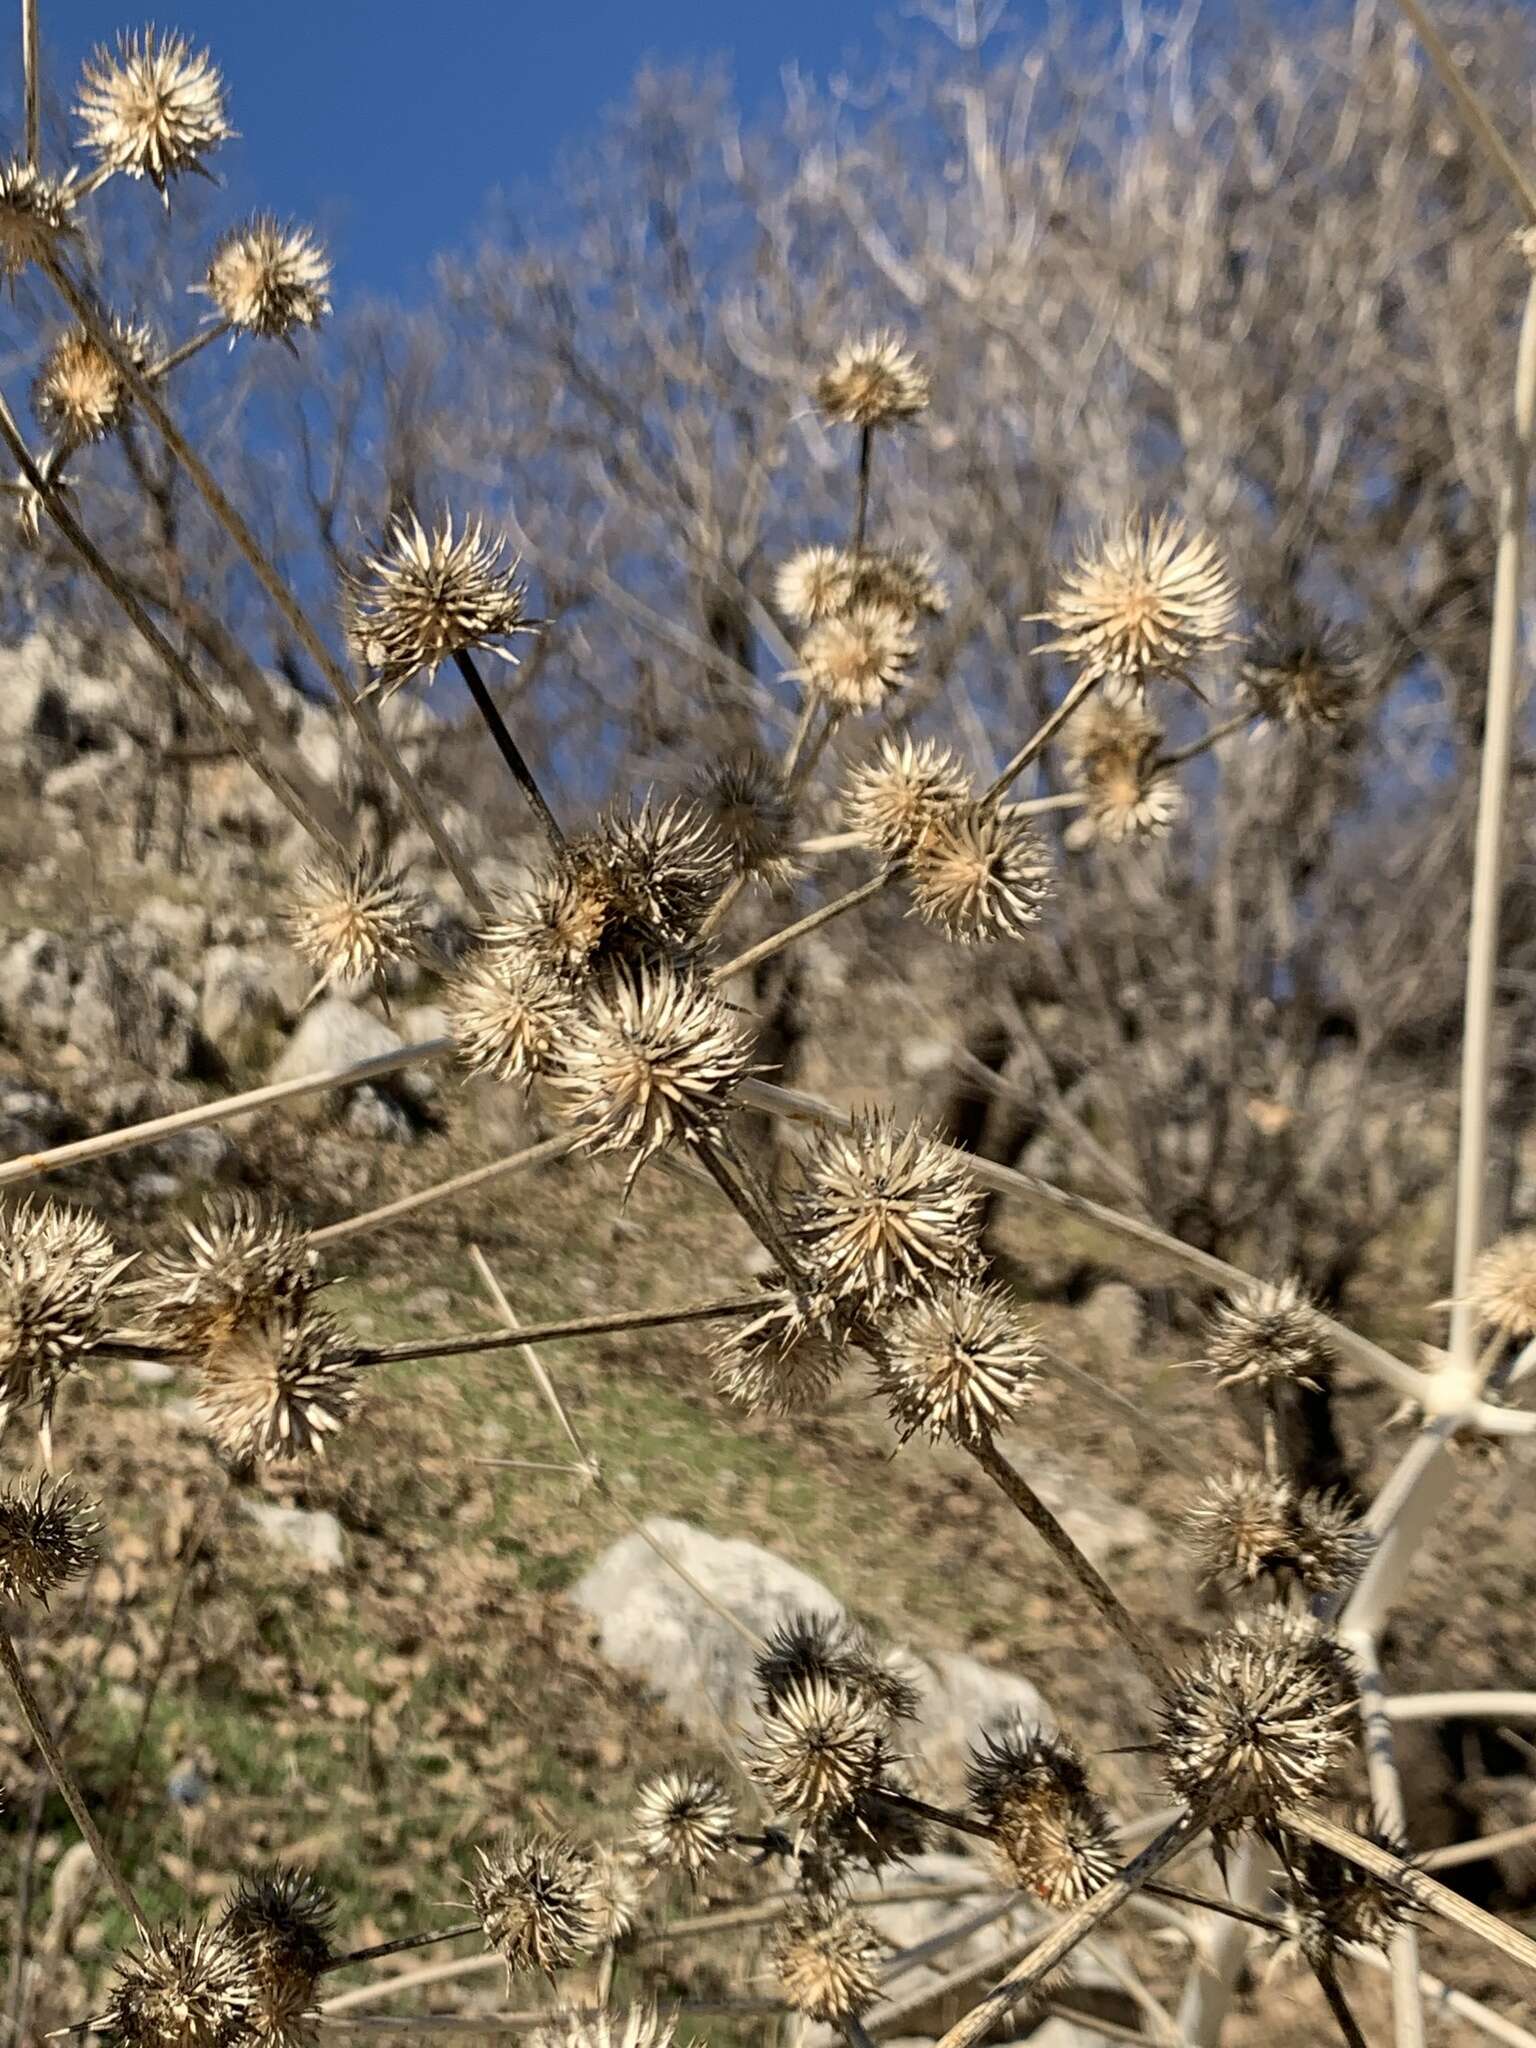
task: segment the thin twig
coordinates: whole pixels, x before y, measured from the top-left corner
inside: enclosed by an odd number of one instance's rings
[[[760,964],[836,918],[872,899],[888,886],[892,878],[889,874],[883,873],[761,941],[712,971],[709,978],[712,986],[718,986]]]
[[[638,1310],[552,1322],[516,1332],[477,1333],[425,1340],[405,1340],[392,1345],[362,1348],[349,1354],[357,1364],[372,1367],[407,1361],[469,1356],[522,1344],[608,1334],[728,1318],[760,1311],[765,1297],[760,1293],[666,1309]]]
[[[1410,21],[1443,83],[1455,100],[1471,134],[1498,175],[1508,184],[1530,224],[1536,226],[1536,187],[1501,134],[1479,96],[1472,90],[1455,58],[1421,0],[1398,0],[1399,8]]]
[[[25,143],[27,162],[36,169],[40,162],[40,56],[38,0],[22,0],[21,17],[22,60],[24,81],[25,123]]]
[[[1101,679],[1097,674],[1091,672],[1077,679],[1054,709],[999,773],[985,792],[985,801],[998,799],[1020,773],[1036,758]]]
[[[1244,711],[1211,727],[1186,745],[1157,756],[1153,764],[1153,772],[1169,769],[1179,766],[1213,748],[1224,739],[1250,726],[1257,715],[1254,711]]]
[[[563,1133],[481,1166],[308,1234],[310,1245],[317,1249],[352,1237],[500,1179],[565,1156],[580,1144],[580,1132]]]
[[[219,320],[201,328],[176,348],[147,368],[144,375],[150,382],[159,383],[185,363],[231,332],[230,322]]]
[[[453,657],[480,716],[551,845],[558,854],[566,846],[565,836],[546,800],[526,759],[506,724],[470,653],[461,649]]]
[[[1408,1820],[1392,1730],[1385,1703],[1385,1687],[1376,1639],[1362,1632],[1341,1637],[1354,1662],[1359,1698],[1363,1740],[1372,1805],[1381,1828],[1395,1841],[1408,1840]],[[1395,2048],[1425,2048],[1424,2012],[1419,1987],[1419,1959],[1417,1931],[1411,1922],[1406,1922],[1394,1932],[1390,1947]],[[1319,1981],[1332,2006],[1334,1997],[1319,1971]],[[1353,2024],[1335,2007],[1341,2030]]]

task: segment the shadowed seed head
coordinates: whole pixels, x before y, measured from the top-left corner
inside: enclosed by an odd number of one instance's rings
[[[843,2016],[860,2014],[874,2002],[880,1988],[876,1968],[882,1951],[870,1924],[853,1911],[809,1903],[784,1915],[775,1933],[772,1955],[780,1989],[790,2006],[805,2017],[831,2024]]]
[[[389,966],[412,958],[424,934],[420,901],[404,880],[377,857],[365,856],[344,865],[329,861],[308,866],[299,876],[284,921],[293,946],[320,975],[322,986],[337,980],[369,979],[380,989]]]
[[[267,1870],[240,1880],[221,1917],[220,1929],[243,1946],[250,1959],[253,1989],[252,2032],[260,2048],[311,2048],[318,2035],[316,2002],[318,1982],[330,1959],[335,1906],[329,1894],[307,1872],[275,1865]]]
[[[75,233],[74,172],[58,180],[19,157],[0,164],[0,280],[12,279],[29,265],[56,252],[61,242]]]
[[[884,737],[874,758],[850,773],[842,798],[843,813],[847,826],[875,851],[892,860],[906,858],[949,808],[966,803],[971,797],[971,783],[954,752],[933,740],[915,740],[906,735]]]
[[[1082,1900],[1108,1880],[1116,1868],[1113,1831],[1107,1812],[1092,1788],[1081,1752],[1066,1738],[1022,1728],[984,1737],[981,1746],[972,1750],[968,1771],[968,1794],[977,1815],[995,1830],[992,1853],[1009,1880],[1057,1908]]]
[[[600,1917],[591,1852],[565,1836],[509,1832],[493,1849],[477,1849],[478,1867],[468,1880],[472,1903],[489,1943],[505,1960],[509,1978],[535,1970],[551,1977],[591,1951],[600,1939]]]
[[[1239,672],[1240,685],[1258,712],[1271,723],[1327,733],[1337,733],[1360,707],[1363,685],[1363,664],[1358,643],[1349,631],[1321,621],[1300,604],[1288,604],[1260,622],[1245,648]]]
[[[172,1923],[153,1931],[120,1959],[105,2005],[105,2032],[115,2048],[238,2048],[250,2038],[254,1992],[251,1959],[245,1947],[221,1930]]]
[[[750,1411],[785,1415],[820,1404],[841,1375],[848,1355],[847,1321],[829,1295],[802,1296],[787,1290],[773,1295],[760,1315],[727,1325],[709,1347],[713,1383],[725,1397]]]
[[[1041,1358],[1032,1330],[1001,1286],[964,1284],[901,1309],[884,1328],[880,1377],[897,1430],[903,1441],[920,1432],[936,1441],[946,1437],[964,1445],[986,1441],[1012,1418],[1027,1397]]]
[[[138,34],[120,34],[113,52],[98,46],[84,69],[76,107],[84,145],[107,171],[150,180],[164,197],[170,180],[187,172],[203,172],[203,157],[234,134],[226,118],[222,80],[207,51],[195,51],[185,38],[149,27]]]
[[[1182,677],[1191,663],[1225,643],[1237,598],[1216,541],[1166,514],[1149,521],[1133,514],[1083,549],[1054,592],[1043,617],[1059,634],[1041,650],[1064,653],[1086,675],[1115,678],[1141,690],[1152,675]]]
[[[925,548],[907,547],[892,549],[866,549],[853,558],[854,583],[853,600],[888,604],[912,620],[941,617],[948,608],[948,593],[932,556]]]
[[[938,925],[949,938],[965,943],[1022,937],[1038,920],[1041,907],[1053,889],[1052,867],[1043,842],[1027,819],[1006,814],[995,801],[967,801],[942,810],[906,858],[913,908],[927,922]]]
[[[1206,1581],[1238,1585],[1250,1584],[1264,1574],[1295,1567],[1295,1494],[1287,1482],[1257,1472],[1239,1471],[1208,1482],[1183,1516],[1183,1532]]]
[[[66,331],[52,346],[36,377],[32,392],[32,407],[39,421],[70,448],[104,440],[120,423],[132,399],[128,384],[112,357],[90,331],[80,326]],[[154,339],[145,328],[113,320],[110,327],[117,346],[140,371],[147,367],[154,353]]]
[[[343,612],[347,637],[361,661],[375,673],[369,689],[391,694],[419,672],[432,676],[441,663],[455,654],[482,648],[509,662],[515,658],[497,642],[535,628],[526,615],[527,588],[506,558],[506,540],[486,533],[479,521],[466,522],[456,534],[451,516],[445,512],[428,532],[413,512],[394,522],[380,550],[345,578]]]
[[[927,408],[930,396],[929,377],[898,333],[882,331],[842,341],[830,366],[819,376],[815,389],[816,402],[830,422],[864,427],[884,425],[912,418]]]
[[[276,1308],[299,1309],[311,1299],[318,1286],[315,1257],[303,1228],[277,1208],[241,1194],[222,1204],[207,1203],[201,1220],[184,1223],[185,1244],[176,1250],[151,1253],[133,1290],[147,1334],[170,1347],[198,1351],[229,1337],[245,1322],[258,1320]]]
[[[736,875],[756,878],[772,889],[787,885],[800,870],[793,851],[795,806],[776,763],[754,748],[739,750],[709,770],[691,786],[690,794],[700,814],[728,849]]]
[[[282,1459],[324,1453],[329,1439],[351,1415],[359,1394],[355,1347],[335,1318],[306,1302],[270,1302],[206,1345],[198,1360],[199,1381],[194,1399],[216,1441],[235,1458]]]
[[[1375,1544],[1349,1497],[1340,1491],[1310,1490],[1298,1496],[1293,1506],[1294,1546],[1298,1573],[1306,1587],[1314,1593],[1333,1593],[1354,1582],[1369,1561]]]
[[[804,1185],[796,1201],[796,1232],[825,1287],[835,1295],[863,1298],[873,1305],[931,1291],[969,1275],[977,1265],[981,1198],[966,1160],[916,1126],[901,1127],[885,1112],[856,1116],[847,1130],[818,1128],[804,1161]]]
[[[736,1809],[718,1780],[708,1772],[677,1770],[664,1773],[641,1786],[631,1815],[636,1845],[647,1862],[656,1867],[678,1869],[693,1878],[705,1872],[731,1845],[736,1826]]]
[[[779,1811],[791,1812],[811,1825],[852,1802],[875,1783],[882,1761],[887,1716],[867,1697],[849,1687],[821,1678],[813,1678],[787,1686],[774,1700],[774,1709],[747,1756],[747,1769]]]
[[[1414,1923],[1420,1910],[1411,1896],[1397,1884],[1368,1874],[1343,1857],[1308,1841],[1284,1835],[1284,1865],[1291,1908],[1295,1917],[1298,1945],[1309,1962],[1326,1964],[1334,1962],[1352,1945],[1386,1950],[1397,1933]],[[1404,1861],[1410,1860],[1407,1846],[1378,1822],[1368,1817],[1355,1821],[1355,1832]]]
[[[840,1616],[801,1610],[779,1621],[753,1665],[759,1700],[767,1714],[775,1712],[783,1698],[796,1688],[817,1682],[840,1688],[866,1701],[888,1720],[911,1719],[920,1711],[919,1687],[898,1657],[879,1651],[862,1632]]]
[[[1261,1390],[1287,1383],[1314,1388],[1332,1363],[1333,1353],[1325,1322],[1296,1278],[1289,1277],[1277,1283],[1258,1284],[1229,1298],[1215,1310],[1207,1327],[1205,1364],[1219,1375],[1220,1384],[1250,1383]]]
[[[857,714],[877,708],[907,680],[907,668],[918,646],[907,614],[889,603],[863,600],[809,628],[800,646],[800,663],[793,675],[837,711]]]
[[[1071,775],[1085,796],[1084,818],[1095,838],[1112,845],[1164,835],[1182,813],[1185,799],[1171,770],[1156,765],[1163,745],[1163,729],[1136,704],[1100,701],[1087,706],[1072,725],[1069,764]]]
[[[296,328],[314,328],[329,311],[330,262],[309,229],[282,224],[270,215],[258,215],[245,225],[226,233],[214,249],[205,281],[197,288],[212,300],[217,316],[236,330],[265,338],[288,339]]]
[[[0,1597],[18,1603],[30,1596],[45,1606],[53,1591],[83,1574],[95,1560],[98,1528],[94,1506],[69,1483],[41,1476],[31,1490],[11,1485],[0,1491]]]
[[[0,1215],[0,1402],[13,1409],[36,1399],[49,1410],[61,1379],[84,1363],[107,1329],[107,1313],[118,1281],[132,1261],[119,1257],[106,1231],[89,1215],[65,1204],[26,1201]]]

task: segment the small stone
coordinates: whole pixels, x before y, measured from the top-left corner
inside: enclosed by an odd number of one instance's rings
[[[328,1512],[297,1509],[259,1501],[243,1502],[244,1511],[272,1546],[305,1560],[323,1574],[340,1569],[344,1562],[343,1535],[338,1519]]]

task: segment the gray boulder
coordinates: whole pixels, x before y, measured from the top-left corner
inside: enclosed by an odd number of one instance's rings
[[[169,949],[163,934],[148,924],[135,923],[122,932],[101,934],[90,943],[71,995],[67,1039],[90,1062],[130,1061],[157,1076],[178,1080],[191,1072],[197,1039],[197,997],[166,964]]]
[[[199,1024],[204,1036],[230,1066],[241,1069],[255,1067],[268,1057],[285,1021],[284,1006],[266,960],[255,951],[230,945],[215,945],[205,955],[199,1006]]]
[[[278,1081],[348,1066],[398,1049],[405,1042],[397,1031],[367,1010],[336,995],[326,995],[305,1013],[269,1074],[269,1080]],[[294,1113],[313,1122],[339,1117],[360,1135],[395,1140],[412,1136],[423,1122],[436,1085],[431,1075],[407,1068],[342,1092],[330,1091],[299,1099],[292,1107]]]
[[[14,941],[0,953],[0,1018],[20,1036],[60,1041],[67,1033],[75,967],[64,939],[55,933],[35,928]]]

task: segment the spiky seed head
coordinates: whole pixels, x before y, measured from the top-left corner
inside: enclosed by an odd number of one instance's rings
[[[1320,1795],[1348,1756],[1350,1709],[1306,1650],[1261,1642],[1235,1629],[1212,1640],[1196,1666],[1177,1675],[1161,1706],[1164,1772],[1172,1791],[1226,1830],[1250,1822],[1272,1821],[1284,1807]]]
[[[1469,1276],[1468,1298],[1482,1324],[1508,1337],[1523,1340],[1536,1333],[1536,1231],[1524,1231],[1499,1239],[1478,1257]]]
[[[20,157],[0,163],[0,280],[12,279],[31,264],[55,253],[63,240],[75,233],[75,173],[56,179]]]
[[[1368,1874],[1344,1857],[1304,1839],[1285,1835],[1284,1865],[1291,1907],[1295,1917],[1297,1942],[1304,1956],[1314,1964],[1330,1964],[1352,1945],[1387,1950],[1396,1934],[1414,1923],[1421,1909],[1402,1885]],[[1379,1821],[1369,1816],[1356,1820],[1355,1832],[1406,1862],[1411,1860],[1407,1846]]]
[[[702,809],[691,801],[676,801],[661,806],[647,798],[636,812],[610,814],[576,850],[576,859],[589,861],[607,873],[620,919],[677,946],[690,941],[731,880],[735,869],[729,845]]]
[[[121,1957],[105,2004],[105,2032],[115,2048],[241,2048],[250,2036],[254,1989],[250,1956],[245,1947],[223,1930],[170,1923],[144,1936],[139,1945]]]
[[[1333,1351],[1324,1320],[1298,1280],[1290,1275],[1277,1283],[1261,1283],[1231,1296],[1215,1310],[1207,1326],[1205,1362],[1223,1385],[1246,1383],[1262,1390],[1286,1384],[1315,1388],[1333,1362]]]
[[[555,2012],[533,2037],[535,2048],[670,2048],[676,2026],[676,2016],[659,2014],[655,2006],[636,2004],[617,2010]]]
[[[240,1881],[220,1917],[220,1929],[244,1947],[250,1959],[253,1986],[252,2033],[260,2048],[312,2048],[317,2036],[316,1987],[332,1956],[331,1938],[335,1915],[335,1901],[309,1873],[277,1865]]]
[[[120,1257],[103,1227],[86,1213],[64,1204],[26,1201],[0,1215],[0,1402],[11,1409],[35,1400],[50,1410],[60,1381],[87,1361],[90,1351],[103,1334],[116,1285],[132,1260]]]
[[[1301,1493],[1293,1504],[1293,1548],[1299,1575],[1308,1589],[1315,1593],[1333,1593],[1354,1582],[1368,1562],[1375,1544],[1350,1499],[1341,1491],[1311,1490]]]
[[[245,1315],[225,1334],[208,1343],[199,1356],[196,1403],[217,1442],[234,1458],[281,1459],[322,1454],[354,1409],[360,1392],[355,1345],[334,1317],[306,1302],[269,1302],[257,1313]]]
[[[902,547],[893,549],[867,549],[852,558],[854,575],[853,601],[868,601],[889,604],[912,620],[942,617],[948,607],[948,592],[930,551],[917,547]]]
[[[1084,815],[1094,837],[1112,845],[1162,836],[1184,811],[1183,794],[1172,771],[1157,765],[1163,745],[1163,729],[1135,701],[1114,703],[1101,699],[1085,707],[1072,726],[1068,767],[1085,798]]]
[[[0,1490],[0,1598],[17,1603],[30,1596],[45,1606],[52,1593],[86,1571],[95,1558],[98,1527],[94,1506],[68,1482],[40,1477],[31,1489],[9,1485]]]
[[[913,908],[926,921],[937,925],[951,938],[964,943],[1020,937],[1039,920],[1040,908],[1053,890],[1052,868],[1044,843],[1027,819],[1006,813],[995,801],[965,801],[942,811],[906,857]]]
[[[632,1930],[641,1906],[644,1889],[652,1874],[629,1851],[598,1845],[591,1848],[593,1917],[597,1940],[601,1945],[617,1942]]]
[[[918,647],[908,615],[887,602],[861,601],[810,628],[800,646],[800,665],[793,673],[807,688],[823,697],[832,709],[846,713],[868,712],[880,706],[907,680],[907,668]]]
[[[257,1321],[275,1309],[300,1310],[317,1288],[316,1258],[305,1231],[286,1213],[257,1198],[238,1194],[226,1202],[208,1202],[200,1219],[184,1223],[185,1243],[175,1249],[151,1253],[133,1289],[147,1334],[173,1348],[199,1352],[230,1337],[244,1323]]]
[[[591,1951],[600,1939],[600,1911],[591,1852],[565,1835],[510,1831],[493,1848],[476,1850],[478,1866],[468,1879],[472,1902],[490,1944],[505,1960],[509,1979],[535,1970],[551,1977]]]
[[[875,1970],[882,1950],[869,1922],[853,1911],[808,1903],[784,1914],[775,1932],[772,1954],[780,1990],[791,2008],[809,2018],[827,2023],[866,2011],[879,1994],[879,1980]]]
[[[1339,731],[1359,708],[1363,687],[1363,661],[1358,643],[1351,631],[1320,620],[1304,606],[1294,602],[1285,604],[1260,621],[1245,648],[1239,672],[1240,685],[1255,708],[1270,723],[1326,733]]]
[[[929,406],[930,377],[906,345],[904,336],[885,330],[843,340],[829,366],[818,378],[815,390],[816,402],[830,422],[865,427],[885,425],[915,417]]]
[[[515,658],[498,642],[535,629],[527,617],[527,589],[502,537],[487,534],[480,521],[467,521],[456,533],[452,516],[445,511],[428,532],[413,511],[394,522],[378,551],[345,578],[342,621],[358,659],[375,672],[369,688],[390,695],[416,674],[432,675],[452,655],[482,648],[509,662]]]
[[[484,951],[449,983],[446,1001],[451,1030],[461,1059],[471,1072],[489,1074],[499,1080],[520,1082],[526,1089],[540,1075],[548,1072],[569,1025],[573,1003],[569,989],[551,973],[541,970],[528,956]]]
[[[966,803],[972,796],[970,780],[955,754],[940,742],[903,735],[884,737],[873,759],[851,772],[841,800],[846,824],[873,850],[893,861],[907,857],[949,809]]]
[[[897,1656],[878,1650],[863,1633],[841,1616],[799,1609],[780,1620],[753,1662],[757,1693],[764,1712],[772,1715],[789,1692],[815,1682],[843,1689],[866,1701],[888,1721],[915,1718],[920,1708],[920,1690]]]
[[[403,878],[376,856],[367,855],[341,863],[331,860],[311,864],[301,872],[283,917],[292,945],[320,975],[322,986],[338,980],[368,979],[380,988],[389,967],[412,957],[423,936],[422,905]]]
[[[845,1317],[830,1295],[804,1295],[785,1288],[773,1294],[760,1315],[726,1325],[709,1347],[713,1385],[728,1399],[750,1411],[779,1415],[794,1413],[820,1404],[842,1373],[850,1349]]]
[[[82,142],[106,171],[149,180],[163,196],[171,179],[188,172],[203,172],[203,157],[235,134],[226,117],[223,82],[207,51],[196,51],[180,34],[163,34],[151,26],[136,34],[120,34],[113,52],[99,45],[84,68],[76,108],[82,127]]]
[[[1192,663],[1223,645],[1236,609],[1236,595],[1217,542],[1167,513],[1148,520],[1134,514],[1108,528],[1082,550],[1053,593],[1043,617],[1060,635],[1041,651],[1063,652],[1085,675],[1114,678],[1140,692],[1152,675],[1183,677]]]
[[[1240,1470],[1208,1482],[1183,1516],[1183,1532],[1207,1583],[1250,1584],[1264,1574],[1296,1567],[1294,1492],[1288,1483],[1263,1473]]]
[[[747,1758],[748,1770],[778,1808],[812,1824],[852,1802],[872,1785],[884,1760],[885,1716],[869,1697],[836,1682],[815,1678],[789,1686],[776,1697],[773,1715],[766,1720]]]
[[[689,792],[699,812],[729,851],[736,875],[756,878],[772,889],[784,886],[799,872],[793,850],[796,807],[777,764],[754,748],[739,750],[695,780]]]
[[[961,1444],[981,1444],[1012,1420],[1028,1394],[1042,1355],[1033,1332],[1002,1287],[967,1283],[902,1308],[883,1328],[884,1352],[878,1371],[901,1440],[922,1432],[935,1442],[947,1437]]]
[[[693,972],[659,964],[631,973],[619,971],[607,989],[593,989],[573,1016],[556,1085],[564,1114],[583,1129],[583,1147],[593,1151],[625,1150],[637,1153],[637,1165],[664,1148],[719,1134],[735,1088],[751,1070],[752,1040],[729,1006]]]
[[[61,335],[46,355],[33,385],[32,406],[39,421],[70,448],[104,440],[120,423],[132,399],[128,383],[113,358],[89,329],[75,326]],[[146,328],[112,320],[113,340],[140,371],[149,365],[155,342]]]
[[[817,544],[798,550],[777,569],[774,581],[775,601],[780,612],[800,625],[812,626],[847,609],[855,593],[855,558],[847,549]]]
[[[1262,1652],[1276,1652],[1299,1660],[1309,1668],[1326,1697],[1337,1703],[1350,1703],[1356,1696],[1355,1672],[1348,1655],[1336,1635],[1305,1606],[1286,1598],[1268,1604],[1251,1613],[1235,1617],[1231,1634]]]
[[[214,249],[204,283],[196,288],[211,298],[217,316],[235,330],[265,338],[288,339],[297,327],[315,328],[329,312],[330,263],[310,229],[283,223],[264,213],[224,235]]]
[[[1091,1784],[1082,1754],[1069,1739],[1022,1726],[983,1736],[982,1745],[972,1749],[968,1770],[968,1793],[978,1816],[994,1829],[993,1852],[1006,1878],[1057,1908],[1075,1903],[1099,1888],[1115,1871],[1114,1832],[1107,1813]]]
[[[902,1772],[893,1765],[882,1765],[874,1785],[850,1806],[834,1814],[819,1830],[815,1842],[823,1862],[825,1879],[821,1889],[832,1890],[850,1865],[858,1864],[877,1875],[892,1864],[909,1864],[929,1848],[929,1833],[921,1817],[881,1794],[911,1795],[912,1787]],[[802,1850],[802,1876],[806,1870],[807,1854]]]
[[[704,1873],[731,1845],[736,1825],[736,1807],[712,1773],[674,1769],[649,1780],[639,1790],[632,1813],[634,1836],[641,1855],[654,1867],[682,1870],[691,1878]]]
[[[604,955],[612,935],[622,929],[621,912],[612,876],[601,865],[581,857],[579,849],[536,876],[529,887],[504,905],[499,919],[485,930],[482,941],[489,952],[531,975],[558,978],[573,991],[587,980]]]
[[[855,1115],[847,1131],[819,1127],[805,1157],[803,1187],[796,1201],[797,1233],[822,1283],[834,1296],[859,1298],[874,1306],[935,1290],[973,1273],[979,1261],[978,1232],[982,1203],[969,1166],[961,1156],[915,1125],[902,1127],[885,1111]]]

